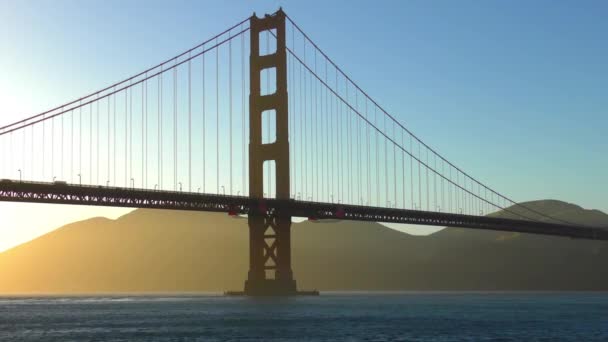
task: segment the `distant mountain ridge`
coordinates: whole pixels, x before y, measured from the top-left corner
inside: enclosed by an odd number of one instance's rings
[[[294,274],[301,288],[325,290],[608,290],[608,243],[604,242],[535,235],[456,228],[448,228],[428,236],[412,236],[375,223],[339,221],[320,223],[307,221],[293,225],[292,241]],[[69,224],[45,235],[0,254],[0,294],[150,292],[220,291],[242,288],[248,265],[248,241],[247,220],[231,218],[226,214],[139,209],[114,220],[97,218]],[[529,208],[576,223],[608,226],[608,215],[596,210],[587,210],[575,205],[553,200],[544,200],[524,203]],[[498,213],[504,218],[512,214]]]
[[[577,224],[601,227],[608,227],[608,215],[596,209],[585,209],[575,204],[554,200],[543,200],[539,201],[524,202],[506,209],[510,212],[503,211],[491,214],[488,216],[494,216],[515,218],[519,218],[509,212],[523,214],[528,217],[551,222],[550,218],[535,214],[534,211],[544,214],[554,219],[561,220]],[[525,209],[530,208],[532,211]]]

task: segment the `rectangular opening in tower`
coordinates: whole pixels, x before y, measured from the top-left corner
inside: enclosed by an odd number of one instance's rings
[[[276,78],[276,67],[266,68],[261,70],[260,77],[260,93],[262,96],[274,94],[276,91],[276,87],[277,83]]]
[[[260,56],[270,55],[276,53],[277,49],[277,29],[271,29],[269,30],[264,30],[259,32],[259,46]]]
[[[262,144],[270,144],[276,142],[276,110],[272,109],[268,110],[262,112]]]
[[[275,160],[266,160],[263,164],[263,184],[264,198],[276,198],[276,164]]]

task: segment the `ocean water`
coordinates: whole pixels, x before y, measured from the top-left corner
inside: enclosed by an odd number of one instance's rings
[[[423,293],[332,293],[314,297],[276,298],[256,299],[211,295],[189,296],[46,297],[15,298],[0,297],[0,341],[7,341],[608,341],[608,293]]]

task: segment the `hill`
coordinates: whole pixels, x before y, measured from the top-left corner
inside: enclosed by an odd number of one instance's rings
[[[373,223],[337,221],[323,223],[307,222],[293,224],[293,268],[300,288],[327,290],[608,290],[608,243],[555,237],[454,228],[448,228],[428,236],[413,236]],[[152,210],[136,210],[116,220],[98,218],[72,223],[31,241],[0,254],[0,293],[82,293],[219,291],[242,288],[248,265],[247,219],[232,218],[225,214]],[[608,214],[557,201],[537,201],[526,203],[532,208],[576,222],[608,225]]]

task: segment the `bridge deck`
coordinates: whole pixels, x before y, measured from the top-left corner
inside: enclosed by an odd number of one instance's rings
[[[302,201],[298,200],[258,199],[241,196],[237,196],[127,188],[36,182],[24,182],[12,180],[0,180],[0,201],[63,204],[122,207],[221,212],[236,214],[246,214],[252,211],[274,211],[281,214],[318,219],[333,219],[440,226],[445,226],[506,231],[561,236],[586,239],[608,240],[608,229],[501,218],[403,209]]]

